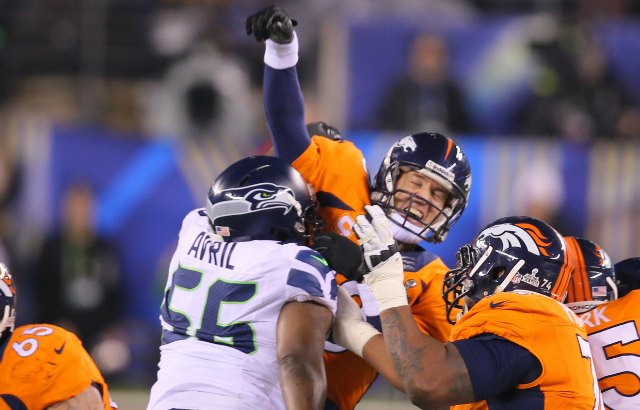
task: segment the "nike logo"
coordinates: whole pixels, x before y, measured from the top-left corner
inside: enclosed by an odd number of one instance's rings
[[[490,308],[496,308],[500,306],[505,303],[505,301],[501,301],[499,302],[490,302]]]
[[[311,257],[317,260],[325,266],[328,266],[328,263],[324,258],[316,256],[317,255],[311,255]]]
[[[60,348],[57,348],[53,350],[58,354],[62,354],[63,351],[66,345],[66,340]]]

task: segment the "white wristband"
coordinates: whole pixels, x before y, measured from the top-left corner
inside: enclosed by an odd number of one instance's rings
[[[381,333],[377,329],[367,322],[354,322],[348,332],[341,333],[340,342],[339,344],[361,357],[363,357],[363,349],[367,342],[373,337]]]
[[[337,313],[333,325],[333,339],[335,343],[344,347],[362,357],[362,353],[365,345],[372,337],[381,333],[370,324],[364,321],[361,310],[345,288],[341,286],[338,289]]]
[[[265,41],[266,47],[265,46],[264,63],[275,69],[284,69],[292,67],[296,65],[298,61],[298,40],[295,31],[293,33],[293,38],[291,42],[286,44],[280,44],[268,39]]]

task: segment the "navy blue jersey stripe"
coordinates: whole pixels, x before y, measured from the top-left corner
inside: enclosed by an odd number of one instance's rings
[[[318,279],[310,273],[308,272],[296,269],[291,269],[288,276],[287,283],[289,285],[303,290],[313,296],[323,297],[324,296],[321,285]]]
[[[322,276],[325,280],[327,273],[333,271],[324,257],[316,251],[309,249],[300,251],[296,256],[296,259],[315,268]]]
[[[9,407],[12,410],[28,410],[25,404],[17,397],[13,395],[9,394],[1,394],[0,397]]]
[[[330,192],[322,191],[317,191],[316,195],[320,207],[330,207],[338,209],[346,210],[350,211],[354,210],[350,206],[343,201],[334,194]]]

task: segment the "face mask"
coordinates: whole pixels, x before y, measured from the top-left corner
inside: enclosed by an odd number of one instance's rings
[[[395,212],[390,215],[391,220],[397,222],[391,224],[391,227],[393,234],[394,239],[399,242],[409,244],[417,244],[423,240],[418,234],[423,229],[406,220],[405,222],[405,217]],[[404,226],[397,225],[404,223]]]

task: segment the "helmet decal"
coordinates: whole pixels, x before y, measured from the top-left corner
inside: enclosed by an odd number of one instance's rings
[[[525,283],[535,287],[542,287],[550,292],[552,286],[551,282],[545,281],[543,282],[538,276],[539,269],[535,268],[529,273],[525,274],[520,274],[518,273],[514,276],[513,281],[514,284]]]
[[[225,241],[266,240],[292,241],[302,243],[308,240],[320,223],[315,211],[316,205],[314,192],[301,175],[284,160],[280,158],[267,156],[255,156],[242,159],[231,165],[216,178],[207,195],[206,212],[210,222],[210,228]]]
[[[217,205],[226,204],[238,209],[238,213],[242,213],[262,210],[267,209],[282,208],[284,214],[290,211],[296,204],[295,196],[292,190],[287,187],[270,183],[263,183],[245,187],[235,188],[230,188],[221,192],[234,199],[225,203],[220,203],[213,206],[214,210]]]
[[[455,267],[445,274],[443,285],[443,296],[447,310],[447,320],[453,323],[452,316],[457,309],[469,309],[482,298],[501,292],[529,292],[538,293],[562,302],[565,297],[573,268],[573,263],[567,251],[567,245],[564,239],[555,229],[544,222],[528,216],[513,216],[499,219],[484,227],[473,242],[461,247],[457,254],[458,262]]]
[[[440,176],[445,178],[448,183],[449,190],[452,182],[453,183],[455,178],[455,174],[443,166],[438,164],[431,160],[429,160],[425,165],[425,169],[429,171],[433,172]],[[428,173],[427,176],[431,176]]]
[[[458,221],[467,204],[471,183],[471,171],[469,163],[461,147],[453,140],[441,134],[422,132],[404,137],[392,144],[382,161],[372,182],[371,203],[381,206],[388,215],[401,215],[392,222],[397,226],[393,236],[398,240],[407,243],[416,243],[422,240],[435,243],[441,242],[445,239],[450,227]],[[404,174],[416,171],[442,186],[449,194],[444,204],[434,201],[418,189],[415,189],[402,180]],[[434,215],[416,214],[414,204],[426,204],[438,214]],[[416,225],[417,230],[409,229]]]
[[[502,245],[502,250],[510,248],[524,248],[531,253],[535,255],[540,255],[549,256],[548,252],[543,247],[549,246],[550,242],[544,242],[545,238],[539,230],[535,226],[528,224],[499,224],[488,228],[481,232],[478,237],[478,241],[484,240],[488,237],[499,239]]]
[[[601,267],[611,268],[612,264],[611,260],[609,256],[599,245],[595,244],[593,251],[594,256],[597,258],[598,264]]]
[[[447,146],[446,151],[444,157],[445,161],[447,159],[454,145],[453,141],[449,138],[447,138]],[[458,148],[458,154],[456,155],[457,159],[460,153],[460,150]]]
[[[569,236],[564,239],[574,261],[574,265],[567,297],[565,301],[568,307],[576,313],[583,313],[592,309],[599,304],[617,299],[619,295],[617,274],[609,256],[599,245],[587,239]]]
[[[515,225],[527,231],[528,234],[533,238],[536,243],[541,254],[545,256],[550,256],[547,250],[551,243],[547,237],[546,238],[539,229],[539,228],[534,225],[527,223],[520,223]]]
[[[405,152],[414,152],[417,148],[417,144],[414,139],[413,136],[407,136],[399,140],[396,144],[397,146],[402,148],[404,153]],[[394,148],[393,146],[392,149]]]

